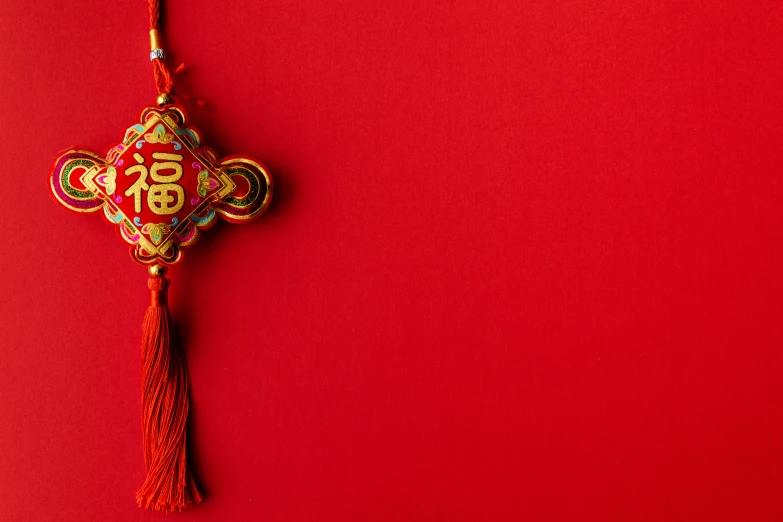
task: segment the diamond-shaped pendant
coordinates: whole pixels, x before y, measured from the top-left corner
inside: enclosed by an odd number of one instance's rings
[[[254,159],[244,156],[234,156],[218,159],[214,151],[202,145],[200,135],[196,129],[187,125],[184,110],[177,105],[168,105],[163,108],[148,108],[142,111],[138,123],[128,128],[122,142],[109,150],[105,157],[89,150],[67,150],[56,159],[50,173],[50,187],[55,198],[67,208],[77,212],[95,212],[102,209],[106,218],[118,227],[119,235],[131,245],[131,256],[140,263],[176,263],[182,258],[182,247],[192,246],[198,239],[201,230],[209,228],[218,216],[235,223],[245,222],[259,216],[269,205],[272,194],[272,179],[267,169]]]

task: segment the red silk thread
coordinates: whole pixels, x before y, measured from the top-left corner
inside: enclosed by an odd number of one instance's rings
[[[187,366],[184,353],[180,344],[172,341],[170,330],[170,315],[167,303],[168,279],[159,275],[153,275],[148,280],[150,303],[143,322],[142,349],[142,417],[143,447],[147,474],[145,481],[137,495],[137,501],[140,507],[168,512],[179,511],[199,503],[202,498],[198,490],[187,460],[187,442],[186,423],[189,410]]]

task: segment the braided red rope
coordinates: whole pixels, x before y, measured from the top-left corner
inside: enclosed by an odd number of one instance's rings
[[[172,75],[169,71],[163,57],[152,59],[153,65],[153,72],[157,90],[159,94],[170,94],[172,89],[173,80]],[[159,35],[160,5],[160,0],[148,0],[149,8],[151,37],[153,42],[157,39],[157,32]]]
[[[160,16],[160,6],[158,0],[149,0],[150,22],[150,29],[158,29],[159,20]]]

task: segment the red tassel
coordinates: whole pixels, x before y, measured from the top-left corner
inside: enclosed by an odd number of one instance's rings
[[[198,504],[201,498],[187,462],[186,451],[186,423],[189,406],[187,383],[188,377],[184,353],[179,344],[171,342],[169,310],[166,301],[168,281],[164,276],[166,270],[156,266],[148,281],[151,302],[144,319],[142,342],[142,417],[143,443],[147,477],[137,496],[139,506],[149,509],[171,512]]]

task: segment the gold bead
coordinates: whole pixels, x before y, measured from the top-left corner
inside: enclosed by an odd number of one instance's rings
[[[167,272],[167,268],[158,264],[154,264],[154,265],[149,266],[148,270],[150,275],[153,276],[165,276]]]
[[[165,105],[173,103],[173,100],[169,93],[161,93],[157,98],[157,103],[161,108]]]

